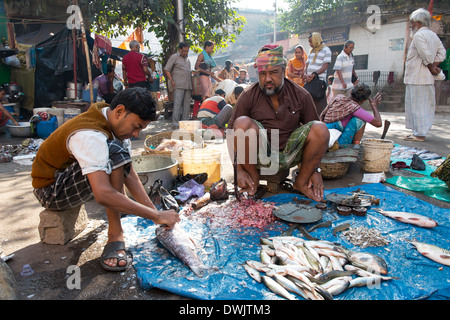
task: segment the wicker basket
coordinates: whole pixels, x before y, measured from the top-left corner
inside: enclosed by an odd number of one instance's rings
[[[349,168],[350,164],[349,162],[333,162],[327,163],[321,162],[320,165],[322,178],[330,180],[334,179],[338,179],[344,176],[347,172]],[[301,164],[301,162],[298,166],[298,167],[300,171]]]
[[[145,154],[159,155],[166,156],[172,156],[172,151],[158,151],[151,148],[151,146],[155,147],[159,146],[164,139],[171,139],[174,131],[170,131],[151,136],[147,136],[144,142]],[[204,148],[204,142],[203,138],[199,135],[195,133],[183,132],[183,138],[186,134],[190,135],[190,140],[198,144],[194,148]],[[173,135],[177,138],[182,137],[179,135]]]
[[[337,162],[335,163],[321,163],[320,165],[322,177],[325,179],[337,179],[343,177],[347,172],[349,168],[350,164],[349,162]]]

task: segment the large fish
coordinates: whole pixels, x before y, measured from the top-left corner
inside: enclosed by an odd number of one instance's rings
[[[155,231],[156,237],[166,249],[179,259],[193,271],[195,275],[199,277],[203,277],[206,269],[205,265],[203,263],[198,256],[196,246],[189,234],[184,231],[179,225],[180,224],[175,224],[174,228],[168,229],[160,225]]]
[[[432,228],[437,226],[437,222],[434,220],[428,217],[421,215],[409,212],[390,211],[386,211],[381,209],[372,209],[382,214],[383,215],[404,223],[412,224],[421,227],[428,228]]]
[[[450,251],[430,244],[418,242],[411,241],[411,245],[412,243],[420,253],[426,257],[434,261],[447,266],[450,266]]]

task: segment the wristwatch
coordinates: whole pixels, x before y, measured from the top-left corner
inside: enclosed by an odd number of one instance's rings
[[[321,173],[321,169],[322,168],[318,167],[314,169],[315,172],[320,173]]]

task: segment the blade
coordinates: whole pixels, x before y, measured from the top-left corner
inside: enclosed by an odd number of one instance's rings
[[[382,132],[381,139],[384,139],[386,135],[390,125],[390,121],[386,120],[385,119],[383,134]]]
[[[234,174],[234,188],[236,200],[237,199],[240,203],[241,199],[241,195],[238,189],[237,174],[237,150],[235,150],[234,153],[234,160],[233,164]]]

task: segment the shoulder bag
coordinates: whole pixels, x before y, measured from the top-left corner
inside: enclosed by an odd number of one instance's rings
[[[313,80],[310,81],[305,83],[303,88],[307,90],[311,95],[314,99],[320,99],[324,97],[325,95],[326,89],[326,85],[325,81],[321,80],[318,75],[317,73],[313,73],[316,75]]]

